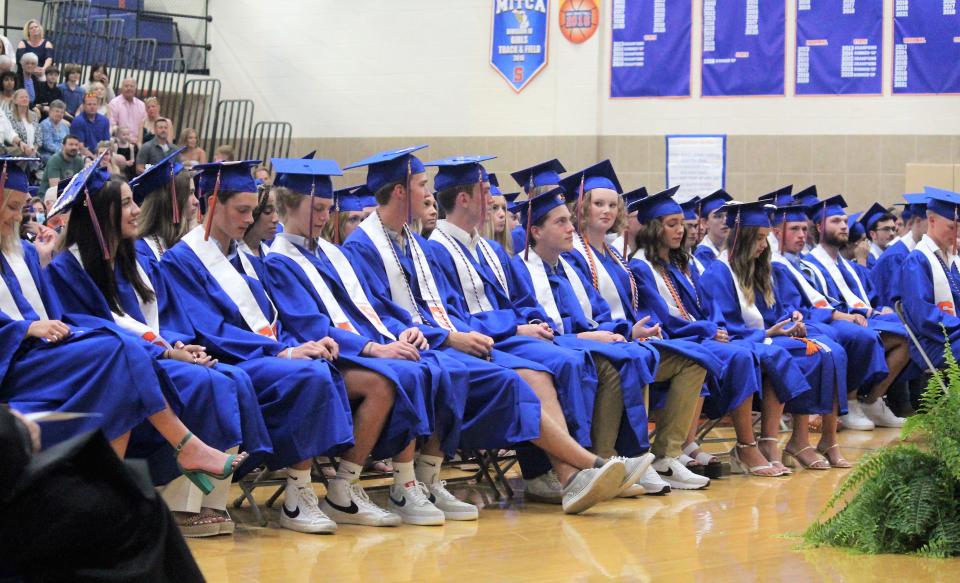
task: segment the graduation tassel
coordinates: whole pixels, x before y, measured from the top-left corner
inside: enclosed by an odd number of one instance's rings
[[[779,242],[779,252],[782,256],[784,253],[785,241],[786,235],[787,215],[787,211],[783,211],[783,217],[781,230],[781,234]]]
[[[110,255],[108,247],[100,225],[96,215],[92,200],[89,193],[89,191],[85,186],[84,190],[85,198],[85,205],[87,206],[91,221],[94,231],[102,250],[104,259],[106,261],[110,261]]]
[[[740,219],[741,217],[740,210],[738,207],[734,228],[734,235],[732,243],[728,253],[728,258],[732,261],[734,256],[736,245],[738,239],[740,227]]]
[[[218,171],[214,186],[213,192],[208,201],[207,217],[206,218],[204,230],[204,241],[208,241],[212,225],[212,219],[217,205],[217,201],[220,187],[220,183],[222,168],[217,170]]]
[[[578,192],[577,213],[577,228],[584,243],[585,254],[586,253],[590,268],[593,287],[599,291],[599,286],[597,270],[590,243],[588,231],[589,231],[589,226],[584,230],[585,217],[586,213],[583,207],[585,178],[585,173],[582,174]]]
[[[310,211],[309,216],[308,239],[308,246],[312,251],[315,250],[317,245],[313,235],[314,223],[314,199],[316,178],[312,177],[311,188],[309,198]],[[335,221],[335,225],[334,227],[336,230],[338,221]]]
[[[411,188],[412,164],[412,160],[408,157],[405,185],[406,190],[407,218],[407,225],[411,224],[413,219]]]
[[[527,218],[525,228],[525,238],[524,261],[527,261],[529,256],[530,240],[530,236],[532,213],[532,205],[528,197],[527,212]]]
[[[171,187],[172,209],[173,224],[178,225],[180,222],[180,211],[178,203],[177,193],[175,183],[175,175],[173,165],[171,165],[171,171],[170,169],[171,179],[170,183]]]
[[[482,199],[481,203],[482,211],[479,225],[477,231],[482,237],[483,228],[486,221],[487,213],[489,212],[488,202],[482,186],[483,180],[483,170],[478,166],[478,182],[480,185],[480,194]]]

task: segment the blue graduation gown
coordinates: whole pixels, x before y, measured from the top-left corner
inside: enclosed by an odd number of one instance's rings
[[[151,358],[138,341],[109,329],[91,329],[71,325],[71,336],[57,344],[26,337],[29,326],[40,318],[24,296],[19,283],[5,257],[0,256],[1,275],[24,319],[18,320],[0,311],[0,402],[7,402],[23,412],[57,411],[99,413],[99,416],[49,424],[44,427],[43,440],[45,447],[83,432],[102,429],[109,440],[115,439],[131,431],[152,415],[165,409],[168,403],[176,411],[182,405],[168,378],[158,376]],[[26,262],[50,319],[64,319],[59,302],[45,272],[41,270],[38,255],[32,245],[23,241]]]
[[[138,340],[172,381],[183,404],[179,417],[190,430],[212,447],[223,450],[238,446],[253,457],[272,451],[269,438],[249,376],[239,368],[223,364],[208,368],[174,360],[159,360],[164,350],[115,324],[105,297],[72,253],[64,252],[57,255],[47,269],[62,304],[65,314],[73,320],[87,325],[108,327]],[[156,293],[161,335],[172,344],[178,341],[192,344],[193,338],[164,324],[184,318],[174,302],[170,302],[165,282],[156,270],[145,264],[145,270]],[[115,269],[121,307],[125,313],[142,323],[146,323],[135,289],[119,270]],[[161,478],[173,476],[167,467]],[[187,323],[181,323],[180,330],[189,330]]]
[[[172,292],[182,303],[195,331],[197,342],[207,348],[208,353],[229,364],[233,364],[247,372],[253,382],[275,452],[268,462],[272,468],[284,467],[320,455],[334,455],[353,444],[351,408],[342,379],[333,365],[321,360],[293,360],[276,357],[289,346],[251,331],[241,316],[236,306],[188,245],[182,241],[165,253],[160,264]],[[269,322],[273,320],[272,307],[260,282],[241,274]]]
[[[458,445],[466,398],[467,380],[466,370],[456,361],[434,351],[423,352],[418,362],[395,359],[366,358],[358,356],[368,342],[389,343],[391,339],[382,335],[367,319],[352,300],[333,264],[319,248],[315,254],[303,247],[296,245],[324,280],[357,333],[326,325],[330,315],[306,274],[296,262],[279,253],[269,253],[263,262],[269,287],[285,331],[298,343],[306,342],[328,332],[339,343],[342,357],[349,357],[391,379],[398,388],[406,393],[420,416],[421,423],[417,430],[420,436],[426,437],[437,431],[445,453],[452,454]],[[384,325],[396,336],[408,327],[392,320]],[[383,311],[360,280],[361,285],[377,313]]]
[[[945,312],[936,305],[932,274],[928,260],[922,252],[915,250],[907,255],[901,266],[900,275],[902,308],[907,321],[928,356],[936,368],[943,368],[945,364],[945,341],[949,341],[955,357],[960,357],[960,318]],[[912,362],[923,371],[928,368],[920,353],[911,341],[910,350]],[[954,286],[951,290],[955,307],[960,305],[960,294]],[[960,274],[955,266],[951,266],[951,274],[956,282],[960,282]],[[942,326],[946,328],[946,338]]]
[[[708,269],[710,265],[717,259],[717,256],[711,248],[701,243],[694,249],[693,255],[700,261],[704,268],[704,270]]]
[[[899,240],[887,247],[870,270],[870,282],[877,296],[878,305],[893,306],[901,297],[900,289],[901,284],[900,275],[901,266],[910,252],[907,246],[902,240]]]
[[[391,240],[405,276],[410,286],[422,324],[417,324],[433,348],[442,352],[465,366],[470,377],[461,435],[461,447],[467,449],[507,447],[539,437],[540,417],[540,402],[531,388],[511,368],[526,368],[548,372],[545,368],[525,360],[513,357],[499,350],[493,350],[491,363],[443,345],[450,332],[438,325],[430,313],[420,288],[408,247],[402,250]],[[358,273],[366,282],[372,295],[378,299],[385,310],[381,317],[387,316],[411,326],[414,322],[406,309],[393,302],[383,261],[374,243],[362,228],[357,228],[345,241],[343,249],[359,268]],[[448,299],[449,293],[436,266],[428,266],[432,271],[443,300]],[[449,314],[458,330],[470,330],[463,321],[457,323],[455,314]],[[429,247],[424,239],[414,234],[425,253],[429,253]],[[449,309],[449,301],[444,301],[445,306]]]
[[[516,225],[511,231],[511,235],[514,253],[517,254],[521,252],[525,248],[526,238],[526,233],[524,227],[521,225]]]
[[[765,377],[772,385],[779,401],[785,403],[785,411],[800,414],[824,414],[832,412],[835,396],[839,394],[841,405],[845,400],[846,357],[842,349],[834,343],[829,354],[824,349],[807,356],[805,343],[800,340],[784,336],[765,338],[765,331],[748,327],[743,319],[732,273],[726,265],[718,261],[707,268],[702,278],[702,290],[711,305],[722,311],[727,330],[731,338],[751,341],[760,359]],[[767,306],[762,296],[756,293],[755,302],[763,318],[765,329],[788,318],[790,314],[788,308],[776,297],[773,306]]]

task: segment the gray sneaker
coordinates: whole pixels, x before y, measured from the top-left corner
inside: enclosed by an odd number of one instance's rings
[[[563,511],[568,514],[577,514],[584,511],[598,503],[615,497],[620,490],[625,476],[625,467],[623,461],[616,459],[610,459],[600,468],[593,468],[581,470],[573,477],[563,491]]]
[[[524,493],[525,497],[535,502],[554,504],[561,504],[563,500],[563,487],[553,469],[531,480],[524,480],[525,488]]]
[[[629,458],[616,456],[615,458],[623,462],[625,467],[625,476],[616,496],[620,496],[632,488],[635,492],[633,496],[643,494],[634,487],[654,461],[655,457],[652,453],[647,452],[637,457]]]

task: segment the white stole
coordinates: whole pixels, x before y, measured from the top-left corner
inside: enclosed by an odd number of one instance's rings
[[[156,259],[159,260],[161,259],[162,255],[165,251],[162,246],[157,237],[153,236],[148,236],[143,239],[153,253]]]
[[[858,285],[859,291],[861,295],[858,296],[847,284],[839,270],[838,263],[827,253],[822,246],[817,245],[810,254],[826,269],[828,274],[837,286],[845,303],[852,308],[857,309],[871,309],[865,292],[859,279],[853,270],[841,256],[839,259],[839,264],[851,274]]]
[[[548,316],[554,323],[557,330],[563,335],[564,330],[561,316],[544,265],[544,261],[536,252],[534,248],[529,248],[529,254],[524,260],[530,274],[537,300],[544,308]],[[558,261],[571,285],[583,311],[591,323],[591,327],[596,327],[597,323],[593,321],[593,310],[587,293],[579,277],[573,269],[563,258],[559,256]]]
[[[698,275],[703,275],[705,268],[700,260],[696,256],[691,253],[688,254],[693,267],[697,270]],[[691,283],[693,283],[692,280],[691,278]]]
[[[665,302],[671,316],[683,319],[683,315],[675,299],[662,275],[652,264],[646,257],[644,249],[639,249],[634,254],[634,258],[642,262],[648,266],[656,282],[658,292]]]
[[[430,240],[438,243],[446,249],[452,257],[467,306],[470,314],[493,311],[493,308],[486,295],[482,277],[468,260],[464,251],[450,231],[447,221],[439,220],[432,234]]]
[[[41,320],[45,320],[49,319],[35,280],[26,263],[22,243],[17,241],[15,247],[9,252],[3,252],[5,257],[20,285],[21,291],[29,303]],[[11,295],[10,297],[12,306],[16,309],[16,305]],[[21,314],[17,308],[15,314]],[[6,294],[10,294],[9,289]],[[23,319],[21,315],[18,319]]]
[[[875,259],[878,259],[882,253],[882,251],[875,242],[871,242],[869,254]]]
[[[609,303],[611,310],[611,317],[614,319],[626,319],[626,313],[620,297],[618,289],[612,277],[596,256],[596,252],[591,249],[587,251],[585,243],[579,234],[575,233],[573,242],[574,248],[582,254],[588,265],[591,270],[596,269],[595,274],[600,294]],[[591,262],[588,252],[594,255],[593,261]]]
[[[243,241],[237,241],[237,251],[238,257],[245,274],[250,277],[259,281],[259,277],[254,267],[247,254],[254,255],[254,254],[247,244]],[[263,254],[263,249],[260,250]]]
[[[213,278],[233,302],[250,330],[260,335],[276,340],[276,319],[269,323],[247,283],[213,240],[204,240],[204,226],[200,225],[190,231],[182,240],[197,256]],[[237,249],[243,262],[243,250]]]
[[[738,280],[729,263],[728,255],[725,250],[718,256],[718,260],[728,268],[734,286],[736,291],[742,318],[746,326],[753,329],[761,330],[765,330],[765,324],[762,315],[753,298],[747,298]]]
[[[362,286],[352,265],[339,247],[323,239],[319,239],[317,255],[321,249],[331,262],[340,277],[349,297],[354,304],[364,315],[371,324],[384,336],[392,340],[396,340],[395,336],[384,324],[370,302]]]
[[[933,285],[935,303],[940,310],[951,315],[956,315],[956,307],[953,300],[953,296],[948,277],[936,253],[940,251],[935,242],[925,234],[915,248],[924,255],[930,265]],[[948,256],[948,261],[944,262],[949,270],[957,263],[957,256]]]
[[[780,264],[786,267],[801,289],[805,296],[815,308],[829,308],[830,304],[826,297],[814,288],[798,270],[794,267],[792,263],[779,253],[775,253],[772,257],[772,262]]]
[[[506,276],[504,267],[501,263],[499,257],[494,250],[485,239],[481,238],[478,241],[478,250],[483,254],[486,261],[493,271],[497,280],[501,286],[505,294],[509,297],[510,293],[509,286]]]

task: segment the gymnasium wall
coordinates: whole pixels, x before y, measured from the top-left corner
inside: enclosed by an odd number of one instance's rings
[[[345,165],[377,150],[420,142],[432,144],[425,157],[478,153],[499,155],[490,168],[503,172],[556,156],[572,171],[606,157],[612,158],[625,186],[663,187],[665,133],[728,133],[727,187],[734,194],[746,199],[784,184],[818,184],[823,192],[842,192],[857,206],[876,199],[891,202],[903,192],[906,162],[960,163],[960,97],[890,97],[889,66],[884,72],[885,97],[794,97],[609,100],[609,0],[602,1],[603,25],[593,38],[579,46],[561,37],[556,21],[560,1],[552,0],[548,67],[519,95],[488,65],[491,0],[335,1],[235,0],[211,3],[211,73],[223,81],[223,96],[255,99],[258,119],[285,120],[294,123],[296,154],[315,149]],[[787,44],[792,44],[795,1],[787,0]],[[792,95],[792,57],[789,53],[787,95]],[[887,30],[886,63],[890,62],[892,30]],[[695,66],[693,92],[696,97],[700,89]],[[694,0],[694,14],[701,12],[701,0]],[[693,39],[699,39],[699,25],[694,24]],[[888,14],[894,0],[884,0]]]

